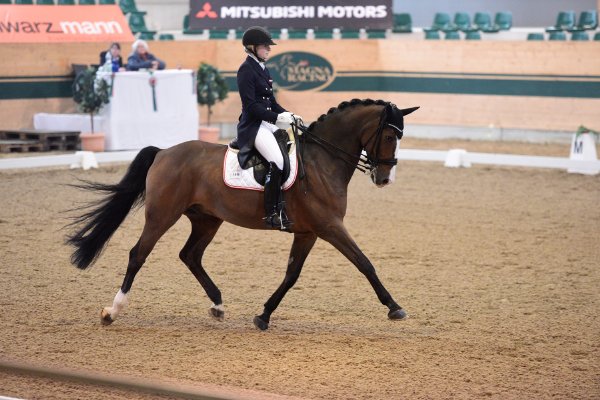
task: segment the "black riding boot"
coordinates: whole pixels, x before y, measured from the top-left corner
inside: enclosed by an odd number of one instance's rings
[[[283,192],[281,187],[282,183],[282,171],[277,167],[275,163],[270,162],[265,181],[264,200],[265,198],[265,220],[268,227],[286,230],[291,224],[285,212],[285,203],[283,200]]]

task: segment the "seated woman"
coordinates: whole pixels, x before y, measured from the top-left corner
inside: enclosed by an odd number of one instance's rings
[[[129,56],[127,66],[127,71],[137,71],[140,69],[145,69],[160,70],[165,69],[165,62],[155,57],[153,54],[149,53],[149,48],[147,42],[139,39],[134,42],[132,46],[133,53]]]
[[[100,61],[99,66],[102,67],[106,65],[109,60],[110,60],[112,72],[116,72],[125,70],[123,66],[121,55],[121,48],[119,43],[114,42],[107,51],[102,51],[100,54]],[[107,54],[111,55],[107,59]]]

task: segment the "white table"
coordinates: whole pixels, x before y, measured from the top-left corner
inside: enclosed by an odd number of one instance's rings
[[[152,73],[146,71],[138,72],[118,72],[112,78],[110,74],[100,73],[103,78],[114,83],[110,103],[104,107],[94,121],[94,130],[104,132],[106,136],[105,150],[136,150],[150,145],[166,148],[188,140],[198,139],[199,118],[194,75],[192,70],[165,70]],[[89,115],[77,114],[35,114],[34,119],[34,128],[39,129],[89,131],[90,121]],[[155,77],[154,95],[150,81],[151,77]]]

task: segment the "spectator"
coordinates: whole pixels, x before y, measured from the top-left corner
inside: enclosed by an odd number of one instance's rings
[[[140,69],[145,69],[160,70],[165,69],[165,63],[161,60],[157,58],[152,54],[148,52],[148,44],[143,40],[138,39],[133,43],[132,47],[133,53],[128,57],[127,71],[136,71]]]
[[[121,54],[121,48],[119,43],[113,42],[107,51],[102,51],[100,54],[100,67],[105,65],[107,60],[106,57],[107,53],[110,52],[111,58],[112,68],[112,72],[123,71],[126,69],[123,66]]]

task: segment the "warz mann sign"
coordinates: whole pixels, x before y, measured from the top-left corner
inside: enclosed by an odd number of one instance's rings
[[[312,1],[308,0],[290,1],[226,0],[190,0],[190,26],[191,30],[206,29],[237,29],[242,30],[254,25],[272,28],[305,29],[309,28],[328,29],[336,28],[349,29],[367,28],[374,29],[384,29],[392,27],[392,0],[348,0]]]
[[[119,7],[115,5],[104,5],[100,7],[80,6],[63,6],[57,7],[33,5],[0,5],[0,43],[15,43],[72,42],[110,42],[114,41],[129,42],[134,39],[128,24]]]

